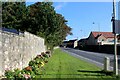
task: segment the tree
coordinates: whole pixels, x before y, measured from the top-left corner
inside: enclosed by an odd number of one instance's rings
[[[18,3],[3,3],[3,27],[12,28],[16,28],[14,29],[25,31],[25,30],[30,32],[34,34],[44,38],[45,40],[45,44],[52,49],[53,49],[54,46],[56,46],[60,45],[63,40],[64,40],[67,35],[72,34],[71,32],[71,28],[68,26],[67,25],[67,20],[65,20],[65,18],[60,14],[56,13],[56,10],[55,12],[53,5],[52,7],[52,2],[38,2],[29,6],[26,7],[25,4],[25,2],[19,3],[21,2],[16,2]]]
[[[34,23],[36,24],[32,25],[32,33],[36,34],[45,38],[45,41],[48,46],[52,48],[55,46],[59,45],[65,38],[68,34],[71,34],[71,28],[67,26],[67,20],[65,20],[63,16],[59,14],[56,13],[53,6],[52,7],[52,3],[48,2],[38,2],[34,4],[29,6],[30,16],[33,21],[33,23]]]
[[[3,2],[2,5],[2,26],[8,28],[13,28],[19,30],[19,29],[23,31],[28,28],[25,26],[25,22],[27,21],[27,10],[25,2]]]
[[[54,33],[50,33],[52,34],[48,36],[50,37],[47,38],[47,41],[52,45],[53,43],[53,46],[56,46],[61,44],[64,39],[65,41],[66,36],[70,34],[71,35],[72,35],[71,31],[72,29],[68,26],[67,25],[67,20],[65,20],[63,16],[60,14],[56,14],[56,24],[57,28],[55,30],[54,28]]]

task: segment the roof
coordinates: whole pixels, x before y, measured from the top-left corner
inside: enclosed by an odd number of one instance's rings
[[[73,39],[75,40],[69,40],[69,42],[74,42],[78,39]]]
[[[84,38],[82,39],[81,39],[77,42],[81,42],[87,40],[89,38]]]
[[[91,32],[95,38],[97,38],[102,35],[106,38],[114,38],[114,34],[111,32]]]
[[[16,29],[11,29],[2,27],[1,29],[0,27],[0,30],[13,33],[18,34],[22,33],[21,34],[24,32],[17,31]]]
[[[67,43],[69,41],[63,41],[63,43]]]

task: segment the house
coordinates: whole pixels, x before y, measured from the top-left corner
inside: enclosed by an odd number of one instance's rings
[[[80,39],[78,42],[78,46],[83,46],[87,45],[87,42],[88,38],[83,38],[85,39]]]
[[[78,44],[78,40],[76,39],[73,40],[65,41],[64,40],[61,46],[66,47],[72,48],[76,48]]]
[[[72,40],[69,40],[67,44],[67,47],[76,48],[78,44],[78,40],[76,39]]]
[[[73,40],[65,41],[64,40],[60,46],[63,47],[76,48],[78,45],[78,40],[76,39]]]
[[[68,43],[68,41],[63,41],[61,45],[60,46],[62,47],[66,47]]]
[[[89,36],[87,41],[87,45],[110,45],[114,44],[114,34],[111,32],[91,32]],[[118,41],[117,44],[119,44]]]

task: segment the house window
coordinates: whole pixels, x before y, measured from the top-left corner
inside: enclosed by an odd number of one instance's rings
[[[104,41],[104,39],[101,40]]]
[[[108,40],[108,42],[114,42],[114,40]]]

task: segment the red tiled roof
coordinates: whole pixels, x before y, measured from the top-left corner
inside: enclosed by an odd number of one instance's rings
[[[100,34],[101,35],[102,35],[106,38],[114,38],[114,34],[111,32],[92,32],[93,36],[96,37]]]

